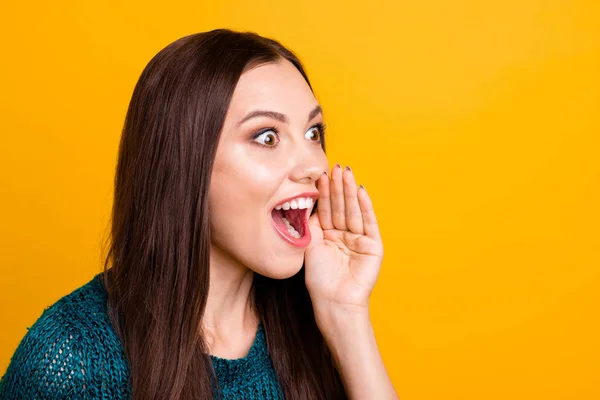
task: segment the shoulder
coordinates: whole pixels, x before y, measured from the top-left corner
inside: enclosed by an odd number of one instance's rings
[[[7,370],[0,383],[0,398],[5,399],[38,398],[49,399],[59,399],[89,397],[106,399],[113,398],[122,398],[127,389],[128,367],[121,343],[110,322],[106,308],[107,294],[99,273],[89,282],[63,297],[47,308],[31,327],[21,341],[14,354]]]

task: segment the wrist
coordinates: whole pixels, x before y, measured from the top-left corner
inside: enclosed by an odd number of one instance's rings
[[[373,352],[373,346],[376,346],[374,331],[369,316],[368,311],[344,309],[329,313],[317,319],[317,324],[330,351],[335,364],[342,377],[347,373],[347,369],[353,362],[354,356],[366,361]]]
[[[326,307],[315,308],[315,319],[319,328],[326,339],[339,337],[340,335],[344,336],[349,333],[356,332],[371,327],[369,310],[368,306],[340,305],[330,305]]]

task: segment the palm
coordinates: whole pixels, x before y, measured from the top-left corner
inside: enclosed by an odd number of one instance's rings
[[[351,171],[342,171],[336,167],[332,172],[332,182],[324,175],[319,181],[319,190],[320,194],[317,213],[310,217],[309,222],[312,238],[311,243],[305,253],[305,281],[314,303],[316,302],[354,307],[368,307],[368,299],[377,279],[383,256],[383,248],[374,213],[367,192],[357,188]]]

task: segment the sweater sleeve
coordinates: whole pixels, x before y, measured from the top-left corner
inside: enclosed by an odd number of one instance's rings
[[[0,383],[0,399],[6,400],[29,399],[80,399],[89,398],[88,378],[92,372],[91,367],[89,349],[84,347],[86,341],[76,323],[66,318],[59,307],[50,307],[44,311],[40,317],[28,331],[20,342]]]

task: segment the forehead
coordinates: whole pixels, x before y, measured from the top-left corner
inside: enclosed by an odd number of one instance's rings
[[[310,88],[299,71],[287,59],[282,61],[263,64],[244,72],[239,79],[231,100],[229,113],[238,116],[257,109],[265,109],[280,112],[288,115],[292,121],[301,115],[304,120],[308,112],[318,104]]]

